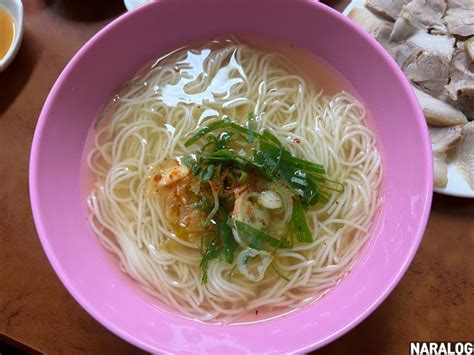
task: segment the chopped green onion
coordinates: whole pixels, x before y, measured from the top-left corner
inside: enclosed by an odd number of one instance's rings
[[[200,171],[201,167],[196,160],[192,155],[183,157],[180,159],[181,163],[191,169],[193,175],[198,175]]]
[[[217,212],[218,212],[219,208],[219,200],[218,191],[214,191],[216,190],[212,188],[212,185],[210,181],[209,183],[214,199],[214,204],[213,208],[207,217],[203,224],[203,226],[207,226],[211,223],[210,222]]]
[[[200,266],[202,270],[202,276],[201,283],[203,284],[207,283],[207,274],[208,264],[209,260],[217,258],[219,251],[217,247],[218,240],[218,236],[215,236],[211,241],[204,252],[202,252],[202,257],[201,261]],[[203,249],[202,246],[202,242],[201,245],[201,250]]]
[[[219,234],[223,241],[224,259],[226,262],[232,264],[234,260],[234,255],[238,245],[233,236],[232,231],[228,224],[229,217],[226,211],[221,207],[219,209]]]
[[[210,228],[213,238],[208,245],[203,244],[201,267],[203,271],[202,283],[207,282],[207,269],[209,260],[222,255],[224,260],[231,265],[234,261],[236,252],[239,247],[232,233],[233,227],[240,238],[248,247],[265,253],[280,248],[291,248],[295,240],[302,243],[312,243],[313,237],[305,218],[305,211],[311,206],[329,201],[332,192],[342,192],[345,187],[341,183],[328,179],[324,166],[295,157],[283,145],[277,137],[267,130],[256,132],[254,114],[250,111],[246,127],[240,125],[226,117],[212,122],[198,131],[185,142],[186,148],[205,138],[199,150],[195,154],[182,158],[182,163],[191,169],[194,176],[198,176],[201,182],[208,182],[212,193],[212,199],[208,192],[194,205],[207,214],[206,219],[201,222],[206,227],[213,223]],[[280,240],[273,237],[263,230],[238,220],[232,220],[229,215],[235,204],[235,197],[231,190],[239,183],[243,184],[249,181],[249,172],[256,174],[265,180],[283,184],[293,195],[293,211],[288,227],[288,231]],[[230,148],[230,143],[239,141],[243,143],[252,143],[253,154],[249,155],[237,152]],[[272,267],[279,276],[288,281],[286,277],[279,272],[272,263]],[[225,175],[219,174],[222,169],[226,169]],[[203,236],[201,240],[206,240],[207,236]]]
[[[229,125],[229,120],[228,120],[222,119],[224,120],[215,121],[211,123],[205,127],[199,130],[195,135],[188,139],[185,143],[185,147],[189,147],[207,134],[221,128],[223,128]]]
[[[313,238],[306,221],[304,214],[304,210],[302,205],[298,198],[293,203],[293,213],[291,218],[292,232],[296,234],[296,237],[299,242],[308,243],[313,242]]]
[[[249,112],[248,117],[248,142],[252,144],[255,138],[255,130],[254,132],[255,121],[253,112]]]
[[[281,143],[278,138],[271,133],[267,130],[266,130],[264,131],[263,132],[261,136],[260,136],[263,141],[272,142],[278,146],[279,148],[281,145]]]
[[[208,181],[212,179],[214,172],[215,167],[213,164],[209,164],[205,170],[204,169],[201,175],[201,180],[206,181]]]
[[[238,179],[236,180],[240,183],[245,183],[248,179],[248,173],[242,170],[240,173],[240,175]]]
[[[272,237],[265,232],[256,228],[255,228],[250,225],[240,221],[234,221],[234,225],[240,238],[249,246],[254,249],[259,250],[266,250],[270,246],[276,248],[282,248],[282,242],[277,239]]]

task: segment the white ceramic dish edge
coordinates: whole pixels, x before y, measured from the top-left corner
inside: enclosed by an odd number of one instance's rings
[[[16,29],[15,33],[15,37],[11,46],[9,50],[5,56],[0,62],[0,72],[6,69],[13,60],[18,52],[20,47],[23,35],[23,6],[21,0],[0,0],[0,6],[7,10],[7,11],[13,18],[15,22]]]
[[[151,0],[124,0],[125,7],[126,7],[128,11],[130,11],[149,2]]]

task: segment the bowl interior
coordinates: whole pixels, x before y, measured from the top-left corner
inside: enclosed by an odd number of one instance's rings
[[[149,351],[241,352],[302,351],[321,346],[350,329],[368,315],[392,290],[408,266],[418,246],[427,221],[432,193],[432,175],[430,146],[422,113],[401,72],[379,45],[342,16],[325,6],[313,1],[297,0],[228,0],[224,1],[162,0],[145,6],[119,18],[94,37],[74,58],[59,78],[48,98],[39,120],[32,148],[30,176],[31,199],[34,216],[40,238],[50,261],[64,284],[80,304],[101,323],[123,338]],[[286,41],[311,51],[337,69],[354,87],[371,112],[382,147],[385,179],[383,186],[384,204],[373,230],[373,236],[356,266],[335,289],[310,307],[270,321],[241,326],[210,325],[183,318],[160,308],[120,271],[116,260],[107,255],[89,228],[81,190],[80,171],[84,143],[93,120],[121,83],[125,81],[147,61],[161,52],[187,40],[231,32],[241,34],[257,34]]]

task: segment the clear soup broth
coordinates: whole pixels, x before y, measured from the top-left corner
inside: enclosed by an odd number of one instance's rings
[[[338,283],[350,270],[370,235],[369,231],[381,202],[378,193],[382,178],[381,160],[374,132],[370,127],[368,114],[350,84],[330,65],[310,53],[291,44],[259,37],[230,35],[215,39],[190,42],[147,64],[121,88],[99,116],[91,129],[85,146],[82,186],[92,228],[106,249],[119,256],[121,268],[166,309],[174,309],[184,316],[206,322],[243,323],[265,320],[285,314],[315,301]]]

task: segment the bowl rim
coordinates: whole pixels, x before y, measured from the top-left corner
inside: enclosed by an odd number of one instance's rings
[[[111,30],[120,25],[126,19],[148,10],[151,6],[160,6],[160,3],[168,0],[154,0],[130,12],[126,12],[108,24],[87,41],[69,62],[56,81],[49,94],[41,111],[35,131],[31,148],[29,177],[30,197],[32,211],[35,224],[43,249],[55,272],[67,290],[80,305],[85,310],[97,321],[117,336],[138,347],[147,351],[155,352],[156,348],[125,330],[119,325],[109,320],[88,301],[88,297],[76,288],[70,280],[70,276],[63,269],[49,241],[41,215],[41,204],[39,195],[40,187],[37,179],[44,129],[52,106],[53,99],[59,92],[63,83],[71,71],[87,52],[96,40],[104,36]],[[411,105],[415,109],[414,118],[421,134],[420,138],[423,143],[426,159],[422,168],[427,174],[427,180],[424,186],[422,205],[419,222],[416,229],[413,233],[413,239],[403,257],[395,275],[383,288],[383,292],[373,297],[374,301],[357,311],[357,316],[352,318],[346,325],[327,335],[310,343],[301,344],[294,352],[301,352],[310,351],[322,347],[344,335],[358,325],[372,313],[388,296],[399,282],[411,263],[421,242],[428,220],[432,201],[433,187],[431,148],[426,123],[414,93],[402,72],[385,50],[373,38],[342,14],[326,5],[314,0],[292,0],[305,3],[345,24],[371,44],[378,53],[391,68],[407,94]],[[161,351],[168,351],[163,348]]]

